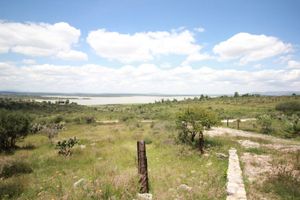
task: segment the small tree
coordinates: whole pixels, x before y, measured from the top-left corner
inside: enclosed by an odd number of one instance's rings
[[[199,150],[203,153],[204,153],[204,138],[203,131],[218,123],[218,120],[215,114],[210,111],[205,110],[205,109],[198,108],[194,108],[192,109],[188,109],[182,113],[177,117],[177,121],[176,122],[178,130],[179,128],[178,138],[180,142],[192,145],[198,143]],[[198,141],[195,140],[197,135],[198,135]]]
[[[235,92],[234,95],[234,97],[239,97],[240,96],[238,92]]]
[[[28,116],[20,112],[10,112],[6,111],[2,110],[4,111],[0,111],[0,150],[4,150],[5,151],[10,150],[16,147],[16,143],[18,139],[21,139],[25,137],[29,133],[30,129],[30,120]]]
[[[53,141],[53,138],[58,136],[59,131],[61,131],[64,127],[64,123],[53,123],[45,125],[41,131],[46,134],[52,145]]]

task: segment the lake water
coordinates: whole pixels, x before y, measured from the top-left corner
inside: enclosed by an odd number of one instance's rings
[[[34,99],[39,102],[43,101],[47,101],[56,102],[54,101],[69,99],[70,102],[74,102],[81,105],[98,105],[119,104],[138,104],[149,103],[153,103],[156,101],[161,101],[162,99],[166,100],[168,99],[170,100],[177,99],[178,101],[183,100],[186,98],[191,98],[198,97],[200,96],[131,96],[111,97],[97,97],[71,96],[42,96],[45,98],[52,98],[50,99]]]

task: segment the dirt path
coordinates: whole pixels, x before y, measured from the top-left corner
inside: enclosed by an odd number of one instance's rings
[[[243,118],[245,119],[240,119],[241,122],[252,121],[258,120],[255,118]],[[237,119],[228,119],[228,122],[231,123],[237,121]],[[227,121],[227,119],[223,119],[225,120],[221,120],[221,122],[226,123]]]
[[[242,137],[255,138],[259,138],[267,140],[273,143],[286,145],[292,147],[299,148],[300,150],[300,142],[288,140],[289,139],[283,139],[268,135],[261,134],[253,132],[246,131],[233,129],[229,128],[219,127],[213,127],[211,130],[207,131],[205,131],[205,134],[211,136],[215,136],[228,135],[234,137],[240,136]]]
[[[268,179],[270,175],[277,171],[279,165],[273,163],[279,158],[281,159],[282,157],[287,158],[286,156],[291,153],[295,153],[300,152],[300,142],[283,139],[268,135],[245,131],[228,128],[219,127],[215,127],[210,130],[205,132],[204,134],[212,137],[217,136],[225,136],[232,137],[232,139],[237,141],[244,149],[255,149],[259,152],[259,149],[264,148],[272,149],[277,151],[268,151],[260,153],[250,152],[242,152],[240,155],[240,159],[243,164],[243,175],[247,178],[248,182],[248,195],[247,193],[248,200],[264,199],[266,200],[281,199],[274,196],[271,192],[270,194],[262,193],[260,189],[256,188],[262,188],[263,182]],[[299,170],[292,170],[294,176],[299,176],[300,172]],[[290,161],[286,161],[286,163],[280,165],[290,167],[291,165]],[[236,137],[246,137],[244,138],[234,138]],[[256,140],[258,139],[264,139],[262,140]],[[240,199],[238,198],[232,198],[235,199]]]

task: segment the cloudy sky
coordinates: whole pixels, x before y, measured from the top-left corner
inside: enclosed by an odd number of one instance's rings
[[[177,1],[171,0],[126,0],[122,1],[110,0],[77,0],[54,0],[50,1],[42,0],[1,0],[0,5],[0,91],[57,92],[102,93],[154,93],[177,94],[208,94],[241,92],[286,91],[300,91],[300,1],[294,0],[194,0]]]

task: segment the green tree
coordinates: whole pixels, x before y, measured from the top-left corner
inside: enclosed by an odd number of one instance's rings
[[[235,92],[234,95],[234,97],[239,97],[239,93],[237,92]]]
[[[28,116],[20,112],[10,112],[3,110],[1,111],[0,112],[0,150],[4,150],[5,151],[10,150],[16,147],[16,143],[18,139],[21,139],[25,137],[29,133],[30,129],[30,120]]]
[[[205,129],[209,129],[210,127],[219,123],[219,121],[214,113],[210,111],[200,108],[195,108],[197,107],[190,109],[188,109],[178,115],[176,123],[177,125],[177,129],[179,130],[178,134],[178,138],[180,142],[187,144],[194,145],[198,143],[199,150],[203,153],[204,153],[204,137],[203,132]],[[196,141],[196,140],[198,134],[198,141]]]

